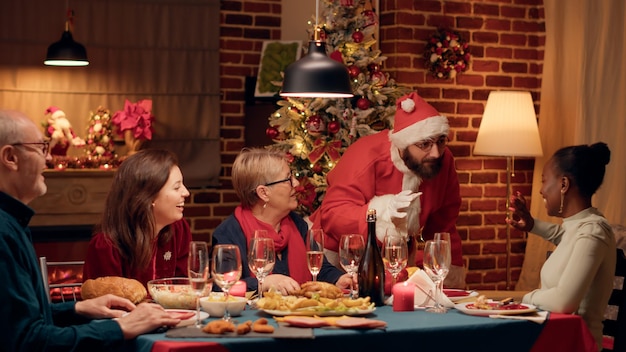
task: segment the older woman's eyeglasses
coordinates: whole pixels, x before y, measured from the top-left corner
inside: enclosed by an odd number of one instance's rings
[[[34,142],[16,143],[10,144],[13,146],[24,146],[33,148],[41,150],[44,156],[48,154],[50,146],[50,142],[48,141],[43,141],[41,142]]]
[[[270,186],[288,181],[291,187],[293,187],[293,181],[292,183],[293,177],[293,173],[290,173],[288,177],[284,179],[264,184],[264,186]]]
[[[422,151],[427,153],[431,151],[433,146],[436,144],[438,148],[442,148],[446,146],[449,140],[447,136],[443,135],[444,136],[441,136],[436,139],[427,139],[414,144],[417,147]]]

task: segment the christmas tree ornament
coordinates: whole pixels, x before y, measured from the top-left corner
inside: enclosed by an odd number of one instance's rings
[[[377,64],[375,63],[370,63],[367,67],[370,73],[378,72],[380,68],[381,67]]]
[[[308,118],[306,123],[306,127],[310,134],[315,136],[320,134],[325,131],[326,131],[326,127],[324,122],[322,118],[318,115],[313,115]]]
[[[341,128],[341,124],[339,121],[333,120],[328,123],[328,132],[332,133],[333,134],[338,133]]]
[[[356,78],[361,72],[361,70],[355,65],[353,65],[348,67],[348,71],[351,78]]]
[[[352,34],[352,38],[355,43],[360,43],[362,42],[364,38],[364,33],[358,30]]]
[[[381,71],[375,71],[377,72],[373,72],[371,75],[372,84],[381,86],[386,84],[387,82],[387,76]]]
[[[357,108],[359,108],[361,110],[365,110],[369,109],[371,104],[369,100],[365,98],[359,98],[357,101]]]
[[[267,128],[265,132],[267,137],[268,137],[273,140],[277,138],[279,136],[279,132],[277,128],[273,126],[271,126]]]

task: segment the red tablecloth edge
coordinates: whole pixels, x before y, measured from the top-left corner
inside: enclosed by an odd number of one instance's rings
[[[591,333],[583,319],[579,316],[570,314],[554,313],[550,313],[543,329],[540,335],[533,345],[531,352],[547,352],[558,351],[581,352],[597,352],[598,348]],[[576,316],[579,319],[571,319]]]
[[[174,351],[179,352],[194,352],[200,350],[209,350],[212,352],[230,352],[227,348],[218,343],[214,342],[192,342],[170,341],[156,341],[152,347],[151,352],[170,352]]]

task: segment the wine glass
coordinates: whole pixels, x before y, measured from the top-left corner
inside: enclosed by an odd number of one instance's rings
[[[390,272],[393,278],[392,286],[396,283],[399,273],[407,266],[408,258],[408,245],[406,239],[394,230],[388,230],[385,235],[383,241],[384,261],[386,269]]]
[[[197,296],[196,301],[196,327],[201,327],[202,325],[200,317],[200,298],[208,282],[209,270],[209,247],[207,243],[202,241],[192,241],[189,246],[188,269],[188,275],[191,288]]]
[[[225,299],[225,310],[223,320],[227,321],[231,320],[230,314],[228,308],[228,302],[230,298],[229,293],[230,288],[240,279],[242,271],[241,255],[238,246],[230,244],[218,244],[213,249],[213,254],[212,258],[213,264],[211,268],[211,272],[214,282],[221,288],[224,293]]]
[[[443,282],[448,273],[451,262],[450,242],[443,240],[432,240],[425,243],[423,261],[423,265],[424,269],[429,276],[436,284],[435,301],[435,306],[427,309],[427,311],[437,313],[444,313],[448,310],[441,304],[441,297],[443,294]]]
[[[311,273],[314,281],[316,281],[319,272],[322,266],[323,261],[324,239],[324,233],[322,229],[312,229],[308,231],[306,238],[306,244],[307,262],[309,270]]]
[[[350,297],[354,299],[358,298],[358,292],[354,287],[354,276],[358,270],[359,265],[364,251],[365,246],[363,238],[360,234],[347,234],[341,236],[339,247],[340,264],[345,271],[351,275],[351,287]]]
[[[265,278],[273,269],[275,262],[275,251],[274,240],[270,238],[259,237],[255,237],[251,239],[248,252],[248,265],[252,273],[256,276],[258,283],[258,299],[262,298],[263,294],[262,284]]]

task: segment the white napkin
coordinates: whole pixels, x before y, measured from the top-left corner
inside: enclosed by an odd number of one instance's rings
[[[407,281],[412,282],[416,285],[415,296],[414,301],[416,306],[424,307],[427,306],[433,306],[435,303],[434,299],[435,295],[436,287],[434,283],[424,271],[418,268]],[[453,308],[454,304],[444,293],[440,299],[442,305],[448,308]]]
[[[526,320],[534,322],[540,324],[544,323],[547,318],[548,311],[539,311],[531,314],[519,315],[505,315],[499,314],[493,315],[489,315],[490,318],[506,319],[521,320]]]

